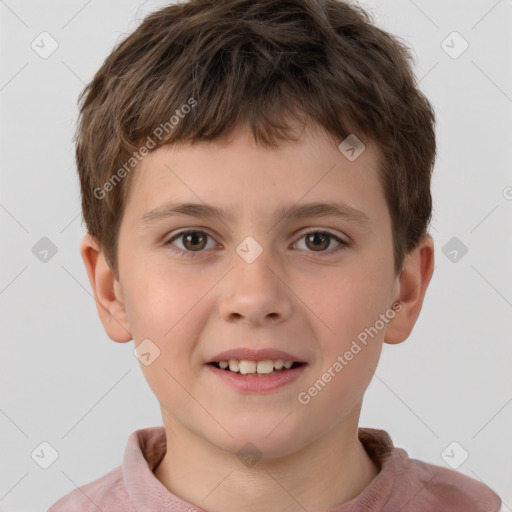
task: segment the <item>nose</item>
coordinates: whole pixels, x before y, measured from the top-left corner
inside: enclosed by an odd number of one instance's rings
[[[282,272],[270,260],[264,252],[250,264],[242,260],[235,262],[235,268],[227,275],[222,288],[222,296],[219,302],[219,310],[221,317],[228,322],[239,322],[257,325],[277,324],[283,322],[290,317],[292,310],[291,298],[293,294],[287,286]]]

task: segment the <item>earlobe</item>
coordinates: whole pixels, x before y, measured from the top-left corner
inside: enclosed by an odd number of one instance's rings
[[[409,336],[413,329],[421,310],[426,292],[432,276],[434,268],[434,247],[432,238],[427,234],[410,253],[406,255],[399,279],[399,287],[398,296],[394,299],[400,302],[401,308],[387,328],[384,341],[389,344],[397,344],[406,340]]]
[[[95,238],[87,234],[81,241],[80,249],[81,255],[85,265],[95,300],[99,317],[109,337],[114,341],[122,343],[130,341],[132,337],[120,284],[107,264]]]

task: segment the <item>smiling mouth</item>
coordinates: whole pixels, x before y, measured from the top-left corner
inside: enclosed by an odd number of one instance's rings
[[[305,365],[307,363],[278,360],[253,361],[247,360],[230,360],[228,361],[212,362],[208,364],[226,372],[241,375],[253,377],[261,377],[275,375],[280,373],[284,373],[288,371]]]

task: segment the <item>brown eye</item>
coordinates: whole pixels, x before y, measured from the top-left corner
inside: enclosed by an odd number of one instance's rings
[[[187,256],[192,256],[194,253],[207,252],[203,249],[215,247],[214,240],[205,232],[198,230],[191,230],[178,233],[168,241],[165,244],[174,252],[180,255]],[[207,247],[209,237],[212,241],[209,247]]]
[[[306,235],[306,244],[309,248],[314,249],[324,250],[329,247],[331,235],[325,233],[316,232],[310,233]]]
[[[194,232],[189,232],[181,235],[182,237],[184,247],[188,250],[195,251],[203,249],[206,246],[207,236],[206,234],[201,232],[196,231]]]
[[[296,244],[298,248],[307,252],[332,254],[344,249],[349,246],[349,243],[331,233],[318,230],[317,231],[313,231],[303,234],[302,236]],[[332,246],[334,241],[336,245]],[[303,243],[303,247],[299,246]]]

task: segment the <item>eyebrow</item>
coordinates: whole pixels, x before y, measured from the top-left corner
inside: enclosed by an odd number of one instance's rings
[[[280,220],[301,219],[313,217],[324,217],[328,216],[340,218],[363,225],[370,223],[366,214],[361,211],[342,203],[332,202],[313,202],[301,205],[284,206],[280,207],[274,214],[274,221]],[[188,216],[209,219],[215,217],[222,219],[233,220],[236,216],[235,212],[231,212],[219,207],[202,203],[193,203],[191,202],[179,203],[171,201],[164,205],[145,213],[141,220],[143,224],[147,225],[152,224],[165,219],[177,216]]]

